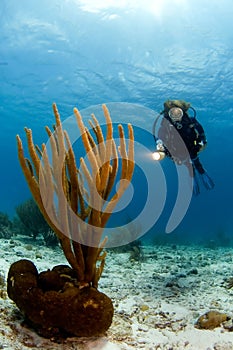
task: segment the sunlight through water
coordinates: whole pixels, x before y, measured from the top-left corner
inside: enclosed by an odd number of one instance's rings
[[[94,12],[98,12],[110,9],[135,10],[142,10],[150,13],[157,17],[161,17],[163,13],[166,9],[170,9],[173,6],[184,6],[188,0],[111,0],[107,1],[103,0],[67,0],[69,1],[73,1],[81,7],[83,11]]]

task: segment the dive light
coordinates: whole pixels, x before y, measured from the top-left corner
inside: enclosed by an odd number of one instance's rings
[[[165,153],[165,152],[160,151],[156,151],[152,153],[152,158],[157,161],[160,161],[164,159],[166,154]]]

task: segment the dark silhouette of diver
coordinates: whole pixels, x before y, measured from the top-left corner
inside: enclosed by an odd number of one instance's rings
[[[169,157],[177,164],[185,164],[189,170],[190,176],[193,176],[193,193],[196,195],[200,193],[200,189],[197,174],[200,176],[205,187],[209,190],[214,188],[214,183],[201,164],[199,157],[199,153],[205,149],[207,142],[204,130],[202,126],[196,118],[196,111],[190,104],[182,100],[168,100],[164,102],[164,109],[156,119],[153,126],[153,134],[156,145],[156,150],[153,155],[154,159],[161,160],[165,157]],[[157,135],[155,135],[157,122],[158,123],[160,115],[162,118]],[[188,111],[190,108],[193,112],[194,116],[189,116]]]

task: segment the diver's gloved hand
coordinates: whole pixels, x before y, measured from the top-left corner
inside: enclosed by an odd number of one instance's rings
[[[197,176],[194,171],[193,184],[193,195],[196,196],[200,194],[200,189],[198,181]]]
[[[199,148],[199,152],[202,151],[206,148],[207,144],[206,140],[204,143],[204,141],[200,141],[198,144]]]
[[[200,175],[203,183],[206,189],[210,190],[214,188],[215,185],[213,181],[207,173],[206,170],[204,173]]]
[[[156,142],[156,150],[152,155],[153,159],[156,160],[160,161],[164,159],[166,156],[166,149],[162,141],[163,140],[157,139]]]

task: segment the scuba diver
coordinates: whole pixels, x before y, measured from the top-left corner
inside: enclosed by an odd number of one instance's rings
[[[164,109],[155,120],[153,127],[153,134],[156,145],[156,150],[153,155],[154,160],[161,160],[166,157],[171,158],[175,163],[179,165],[183,164],[187,166],[190,176],[193,177],[193,192],[196,196],[200,193],[200,189],[197,174],[200,176],[205,187],[209,190],[214,188],[214,183],[201,164],[199,157],[199,153],[205,149],[207,142],[204,130],[201,124],[197,121],[195,109],[188,103],[182,100],[168,100],[164,102]],[[161,115],[163,115],[157,135],[155,135],[156,131],[155,129]],[[193,112],[194,116],[189,116],[188,111],[190,108]]]

